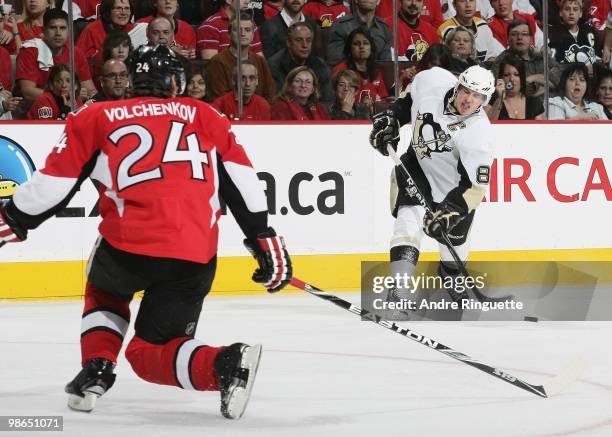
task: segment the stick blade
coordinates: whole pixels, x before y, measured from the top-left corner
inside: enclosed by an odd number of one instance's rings
[[[564,391],[583,374],[589,364],[581,357],[575,357],[563,367],[560,373],[556,376],[552,378],[546,383],[543,386],[547,396],[548,397],[554,396]]]

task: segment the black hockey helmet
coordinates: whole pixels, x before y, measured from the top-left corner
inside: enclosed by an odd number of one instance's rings
[[[132,85],[135,89],[140,88],[155,88],[163,90],[170,90],[170,85],[171,77],[175,76],[178,89],[178,95],[183,94],[186,84],[186,78],[184,65],[181,61],[167,46],[163,45],[149,46],[151,45],[142,45],[133,52],[129,62],[132,81]]]

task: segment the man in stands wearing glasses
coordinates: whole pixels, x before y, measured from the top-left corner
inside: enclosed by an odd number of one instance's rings
[[[102,101],[115,100],[119,100],[127,97],[126,94],[129,83],[127,67],[123,61],[114,59],[110,59],[103,64],[100,79],[101,90],[89,100],[85,103],[92,103]]]

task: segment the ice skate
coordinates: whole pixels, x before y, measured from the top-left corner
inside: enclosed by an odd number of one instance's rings
[[[235,343],[219,352],[215,360],[214,366],[219,382],[221,397],[221,412],[224,417],[231,419],[237,419],[241,417],[246,409],[253,386],[258,368],[262,350],[262,345],[257,345],[251,346],[241,343]]]
[[[96,358],[87,362],[83,368],[72,381],[67,384],[64,391],[69,394],[68,405],[71,409],[79,411],[88,412],[92,411],[98,398],[111,388],[115,382],[116,376],[113,371],[115,365],[109,360],[102,358]]]

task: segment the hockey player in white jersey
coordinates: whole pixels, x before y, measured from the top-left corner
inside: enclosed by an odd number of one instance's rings
[[[460,259],[465,263],[469,249],[468,237],[475,210],[481,201],[488,185],[492,158],[493,130],[484,109],[495,89],[494,76],[487,70],[478,66],[472,66],[463,72],[458,79],[447,70],[437,67],[419,73],[415,77],[408,95],[399,99],[387,110],[374,116],[370,144],[384,155],[388,155],[387,145],[397,149],[400,126],[412,121],[413,132],[409,148],[401,159],[421,192],[433,207],[433,214],[428,214],[406,191],[406,177],[398,167],[392,176],[391,199],[395,221],[390,247],[391,274],[413,275],[419,257],[420,243],[425,233],[439,242],[441,255],[440,272],[441,277],[459,275],[459,270],[442,238],[442,231],[447,234]],[[387,301],[409,299],[409,290],[399,288],[391,291]],[[453,301],[461,299],[463,295],[449,289]]]

